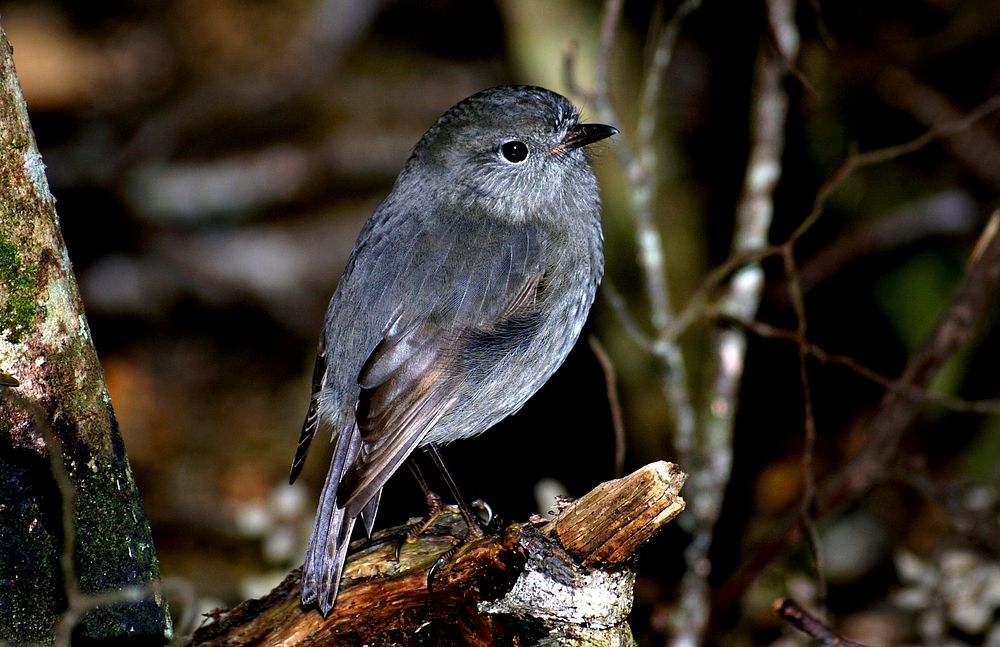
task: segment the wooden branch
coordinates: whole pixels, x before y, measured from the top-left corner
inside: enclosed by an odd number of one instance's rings
[[[662,461],[648,465],[625,478],[603,483],[582,497],[561,510],[557,518],[542,528],[542,533],[558,540],[561,546],[587,568],[598,566],[617,566],[631,559],[639,547],[647,541],[665,523],[677,516],[685,507],[684,500],[677,496],[687,477],[673,464]]]
[[[601,484],[587,495],[563,508],[556,520],[509,524],[498,532],[463,546],[455,557],[441,565],[428,590],[427,571],[440,556],[453,548],[467,532],[459,514],[444,514],[413,543],[402,543],[397,562],[394,552],[407,527],[399,527],[376,533],[370,541],[355,542],[347,562],[341,590],[331,615],[325,619],[314,609],[299,605],[301,570],[294,571],[264,599],[247,601],[195,633],[189,645],[284,644],[389,644],[481,645],[514,644],[514,640],[566,635],[593,645],[610,644],[628,630],[624,621],[631,609],[634,577],[629,565],[639,547],[685,508],[678,494],[686,477],[675,465],[661,461],[647,466],[626,477]]]
[[[0,554],[0,644],[51,644],[55,636],[66,645],[71,630],[79,640],[102,641],[129,638],[157,644],[169,639],[170,621],[162,598],[148,587],[160,578],[151,535],[127,461],[56,214],[55,207],[14,68],[11,47],[0,28],[0,384]]]

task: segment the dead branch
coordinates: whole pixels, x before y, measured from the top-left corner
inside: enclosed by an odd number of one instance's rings
[[[615,442],[614,459],[615,470],[614,475],[618,478],[624,477],[626,445],[626,434],[618,387],[618,379],[613,361],[598,336],[592,335],[588,337],[588,344],[602,369],[611,416]]]
[[[685,508],[678,493],[686,477],[672,464],[661,461],[647,466],[622,479],[606,482],[561,510],[555,521],[540,524],[516,523],[463,547],[455,558],[443,564],[433,578],[433,590],[427,588],[427,569],[468,533],[458,514],[445,514],[413,543],[403,543],[397,560],[394,552],[407,527],[389,529],[352,546],[339,596],[329,618],[300,606],[300,571],[294,571],[265,599],[248,601],[195,633],[189,645],[274,644],[395,644],[480,645],[515,644],[515,636],[550,636],[553,631],[619,631],[631,607],[634,575],[629,566],[638,548]],[[600,637],[588,636],[588,644],[603,644]]]
[[[946,96],[922,82],[906,70],[896,67],[891,67],[879,76],[877,86],[880,97],[890,105],[905,111],[923,125],[928,126],[957,119],[963,113]],[[996,136],[996,130],[985,124],[972,124],[969,128],[944,141],[943,145],[955,159],[994,190],[1000,189],[1000,141]]]
[[[1000,212],[995,212],[974,250],[965,275],[953,294],[950,304],[924,342],[905,367],[899,382],[925,388],[949,358],[975,334],[977,323],[996,292],[1000,276]],[[883,475],[896,456],[900,442],[919,412],[921,404],[890,391],[885,394],[870,424],[871,438],[863,450],[821,488],[817,500],[818,511],[825,512],[837,508],[866,490]]]
[[[974,335],[977,325],[1000,284],[1000,212],[995,212],[971,255],[965,274],[953,293],[951,302],[921,346],[909,361],[898,381],[907,388],[926,389],[946,361]],[[919,413],[923,401],[909,398],[895,390],[885,392],[879,406],[869,422],[869,440],[862,449],[818,489],[814,509],[817,520],[851,503],[886,476],[897,457],[900,443]],[[787,523],[768,541],[754,549],[752,555],[718,591],[718,603],[724,607],[729,605],[768,564],[789,546],[797,544],[802,538],[801,527],[797,519]]]
[[[831,628],[807,611],[795,601],[790,599],[780,598],[773,603],[773,610],[778,617],[805,634],[818,640],[827,645],[832,645],[836,647],[866,647],[862,644],[842,637]]]
[[[902,397],[918,403],[931,404],[956,412],[984,414],[1000,414],[1000,400],[993,399],[977,400],[968,400],[937,392],[886,376],[866,366],[850,356],[830,352],[799,335],[798,331],[784,329],[756,320],[739,319],[727,316],[710,306],[705,312],[711,317],[717,317],[731,324],[740,326],[762,338],[789,341],[804,348],[811,357],[824,364],[838,365],[875,384]]]
[[[678,608],[672,619],[673,632],[672,645],[700,644],[708,628],[710,608],[709,555],[733,461],[733,433],[746,357],[746,335],[743,330],[731,327],[720,327],[713,331],[706,369],[707,377],[697,431],[686,435],[679,428],[675,443],[680,463],[690,466],[693,475],[689,496],[692,501],[692,538],[684,553],[686,568],[681,581]],[[773,196],[782,172],[782,157],[788,97],[783,87],[784,75],[797,56],[799,36],[794,22],[795,2],[788,0],[771,0],[766,6],[777,53],[763,46],[758,54],[753,89],[751,124],[751,148],[742,190],[737,207],[732,246],[733,254],[752,253],[766,248],[774,211]],[[753,318],[759,306],[764,284],[764,272],[758,263],[744,265],[733,273],[719,300],[720,310],[742,317]]]

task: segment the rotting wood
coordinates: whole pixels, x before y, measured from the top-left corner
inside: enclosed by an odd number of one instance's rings
[[[628,627],[623,621],[631,608],[634,575],[628,565],[642,544],[685,508],[679,493],[686,477],[675,465],[661,461],[646,466],[624,478],[606,482],[562,509],[555,521],[513,523],[464,547],[457,557],[441,566],[429,591],[426,572],[439,556],[453,547],[467,530],[458,514],[444,514],[414,542],[403,544],[396,561],[396,547],[407,528],[398,527],[376,533],[370,541],[355,542],[345,568],[343,584],[332,613],[325,619],[314,609],[300,606],[300,570],[294,571],[264,599],[247,601],[196,632],[190,645],[281,644],[367,644],[372,646],[404,644],[467,645],[528,644],[545,637],[547,644],[562,644],[553,636],[589,631],[587,644],[621,644]]]

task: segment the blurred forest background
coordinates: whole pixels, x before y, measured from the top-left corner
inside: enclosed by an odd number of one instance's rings
[[[903,399],[919,402],[860,490],[817,512],[816,525],[806,524],[822,561],[800,541],[775,543],[818,483],[843,474],[881,432],[871,422],[950,303],[1000,191],[1000,113],[984,111],[950,135],[843,173],[812,228],[798,236],[824,182],[856,152],[901,144],[960,119],[1000,93],[1000,5],[994,0],[800,0],[787,27],[802,39],[798,51],[768,12],[776,2],[705,1],[673,26],[678,39],[656,48],[678,4],[625,1],[605,70],[610,103],[592,102],[604,4],[595,0],[150,0],[91,2],[1,0],[0,20],[9,38],[117,416],[151,526],[175,615],[197,613],[263,594],[300,561],[327,463],[320,445],[295,488],[285,483],[310,391],[309,382],[322,315],[359,228],[389,188],[414,143],[441,112],[470,93],[501,83],[536,83],[568,95],[592,121],[615,109],[623,143],[597,147],[595,164],[602,186],[608,281],[585,330],[605,347],[618,381],[626,471],[664,457],[691,473],[686,517],[697,513],[701,474],[726,494],[716,524],[709,511],[711,573],[699,575],[712,595],[679,588],[692,521],[676,523],[643,550],[632,626],[640,645],[662,644],[678,634],[677,608],[713,605],[706,641],[725,645],[806,644],[770,611],[777,596],[827,608],[836,631],[870,644],[1000,645],[1000,503],[1000,406],[1000,344],[995,297],[977,315],[974,335]],[[484,436],[447,448],[445,457],[468,498],[485,498],[507,520],[551,509],[553,492],[577,496],[616,474],[616,433],[602,362],[583,339],[560,372],[523,410]],[[723,289],[700,290],[710,272],[730,257],[758,120],[761,61],[781,71],[775,92],[789,103],[774,141],[780,170],[768,240],[780,244],[794,235],[798,303],[779,253],[765,260],[760,310],[740,323],[714,303]],[[661,339],[681,358],[697,437],[712,440],[706,418],[735,416],[730,449],[710,445],[678,457],[676,432],[685,422],[665,385],[677,385],[677,364],[663,359]],[[682,328],[658,322],[639,248],[659,234],[670,312],[693,315]],[[719,356],[718,334],[748,332],[740,394],[718,399],[715,366],[742,359]],[[423,513],[425,503],[405,472],[386,489],[378,525],[384,527]],[[810,398],[804,395],[796,330],[816,346],[806,362]],[[637,195],[648,197],[652,229],[637,237]],[[657,92],[648,75],[663,52],[672,53]],[[617,145],[638,153],[646,165],[627,167]],[[816,361],[822,350],[854,361]],[[565,73],[570,51],[576,89]],[[652,174],[637,187],[636,168]]]

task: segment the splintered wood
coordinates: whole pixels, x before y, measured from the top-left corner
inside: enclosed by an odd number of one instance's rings
[[[543,524],[512,523],[468,544],[457,556],[440,564],[431,589],[426,585],[429,566],[469,533],[459,514],[444,514],[416,539],[399,544],[407,537],[407,527],[384,530],[352,547],[337,603],[328,617],[300,605],[300,571],[293,572],[265,599],[248,601],[196,632],[188,645],[273,644],[421,644],[486,646],[536,642],[522,632],[531,631],[549,636],[599,628],[605,637],[628,629],[624,619],[631,607],[634,579],[628,563],[640,546],[685,508],[678,493],[686,477],[674,464],[660,461],[621,479],[606,482],[563,508],[557,519]],[[580,610],[580,620],[556,614],[570,608]],[[516,594],[530,588],[533,598],[527,603]],[[586,644],[619,644],[596,639],[590,635]],[[597,596],[604,609],[595,610]]]
[[[582,497],[561,510],[558,517],[540,529],[542,533],[553,537],[586,568],[601,565],[615,566],[629,560],[641,545],[647,541],[664,525],[685,509],[685,501],[678,495],[687,477],[674,463],[660,461],[648,465],[625,477],[603,483]]]

